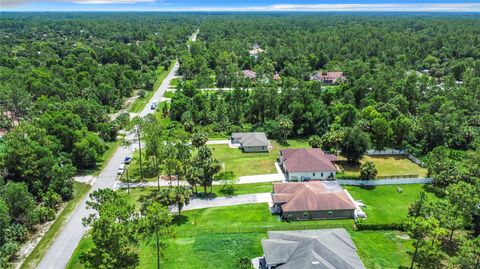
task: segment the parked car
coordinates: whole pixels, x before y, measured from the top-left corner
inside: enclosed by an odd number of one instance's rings
[[[125,164],[122,163],[122,165],[121,163],[118,169],[117,172],[118,175],[122,175],[124,173],[125,169]]]
[[[155,110],[158,105],[159,101],[158,103],[158,100],[153,100],[150,105],[151,110]]]
[[[128,156],[126,156],[124,160],[124,164],[130,164],[132,160],[132,157]]]

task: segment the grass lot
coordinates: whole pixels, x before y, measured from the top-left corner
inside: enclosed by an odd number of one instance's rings
[[[295,229],[312,228],[314,224],[350,225],[353,221],[320,221],[285,223],[280,222],[277,217],[271,215],[266,204],[254,204],[187,211],[183,213],[184,218],[177,219],[178,237],[166,240],[166,247],[163,251],[162,268],[219,268],[223,269],[236,268],[236,264],[241,257],[255,258],[262,255],[261,239],[266,238],[266,231],[258,232],[253,227],[260,226],[269,226],[273,229]],[[396,268],[407,265],[409,260],[407,250],[411,250],[411,241],[400,238],[401,233],[394,231],[355,231],[348,229],[350,234],[358,249],[358,253],[367,268]],[[139,250],[140,262],[139,268],[154,268],[156,264],[155,249],[152,244],[143,243]],[[79,263],[79,253],[92,245],[88,236],[82,239],[67,268],[83,268]],[[183,235],[188,231],[199,231],[198,234]],[[217,233],[221,230],[228,233]]]
[[[357,248],[357,252],[366,268],[371,269],[396,269],[402,266],[408,266],[411,258],[407,251],[413,251],[412,240],[408,239],[403,239],[399,236],[404,235],[400,232],[394,231],[350,231],[349,233]]]
[[[170,86],[175,86],[176,87],[177,86],[179,82],[179,78],[173,78],[170,84]]]
[[[344,186],[349,192],[355,200],[362,200],[366,206],[363,209],[367,215],[366,223],[378,224],[383,223],[398,223],[405,219],[407,215],[409,206],[416,200],[418,199],[421,191],[426,190],[425,188],[429,185],[417,184],[405,185],[398,186],[404,191],[401,193],[397,192],[397,186],[378,186],[370,190],[359,187],[351,186]],[[426,192],[429,199],[436,199],[433,193]]]
[[[426,177],[427,173],[427,169],[423,168],[412,162],[403,155],[398,155],[394,156],[366,156],[359,162],[362,163],[368,161],[373,161],[375,164],[378,171],[378,177],[387,176],[414,175],[418,175],[420,177]],[[336,176],[340,179],[342,174],[349,176],[360,176],[360,164],[353,165],[344,161],[339,164],[346,170],[342,173],[340,173]]]
[[[172,98],[175,94],[175,92],[173,91],[166,91],[163,96],[163,97],[168,98]]]
[[[209,145],[212,149],[214,158],[218,159],[225,167],[225,171],[233,171],[236,177],[243,176],[252,175],[276,173],[274,163],[278,157],[279,151],[286,148],[308,147],[308,142],[305,140],[298,139],[296,140],[288,140],[288,144],[280,144],[276,141],[272,141],[272,145],[273,147],[271,151],[267,153],[245,153],[238,149],[231,148],[227,145]]]
[[[138,113],[146,106],[148,101],[149,101],[153,94],[153,91],[145,91],[144,97],[143,98],[141,97],[136,98],[135,100],[130,106],[128,110],[130,112],[134,113]]]
[[[88,192],[90,189],[90,185],[76,182],[74,182],[74,198],[70,200],[40,241],[30,254],[25,260],[21,267],[22,268],[35,268],[44,256],[63,226],[64,223],[79,203]]]
[[[254,183],[250,184],[238,184],[234,185],[235,191],[234,195],[239,195],[257,193],[266,193],[272,191],[272,183]],[[147,188],[134,188],[130,189],[130,201],[136,203],[140,197],[158,189],[155,187],[149,187]],[[208,197],[223,197],[228,196],[221,192],[222,185],[213,185],[213,192]],[[127,193],[126,189],[123,190],[123,192]],[[160,187],[163,188],[169,188],[167,187]],[[198,190],[201,191],[201,188]]]

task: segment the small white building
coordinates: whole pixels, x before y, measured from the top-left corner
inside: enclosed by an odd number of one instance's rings
[[[337,167],[332,163],[338,159],[335,155],[325,154],[321,149],[315,148],[302,148],[298,149],[291,149],[281,150],[279,158],[280,164],[286,175],[287,181],[299,181],[322,180],[332,180],[336,178]]]

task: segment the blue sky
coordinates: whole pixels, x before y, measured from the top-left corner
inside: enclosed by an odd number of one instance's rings
[[[480,0],[422,0],[418,1],[406,0],[365,0],[361,1],[347,0],[332,0],[328,1],[316,0],[0,0],[0,9],[4,11],[325,11],[408,11],[441,12],[445,11],[450,12],[480,12]]]

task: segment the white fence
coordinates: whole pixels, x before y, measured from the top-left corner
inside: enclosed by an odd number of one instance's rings
[[[355,180],[341,179],[337,179],[338,182],[342,185],[350,185],[359,186],[363,185],[367,186],[388,185],[412,184],[425,184],[432,183],[434,179],[430,178],[394,178],[390,179],[385,179],[363,180]]]
[[[409,160],[422,167],[425,167],[425,165],[422,161],[415,157],[406,150],[399,150],[393,149],[389,149],[387,150],[367,150],[366,154],[370,156],[374,156],[391,155],[402,155],[406,156]]]

